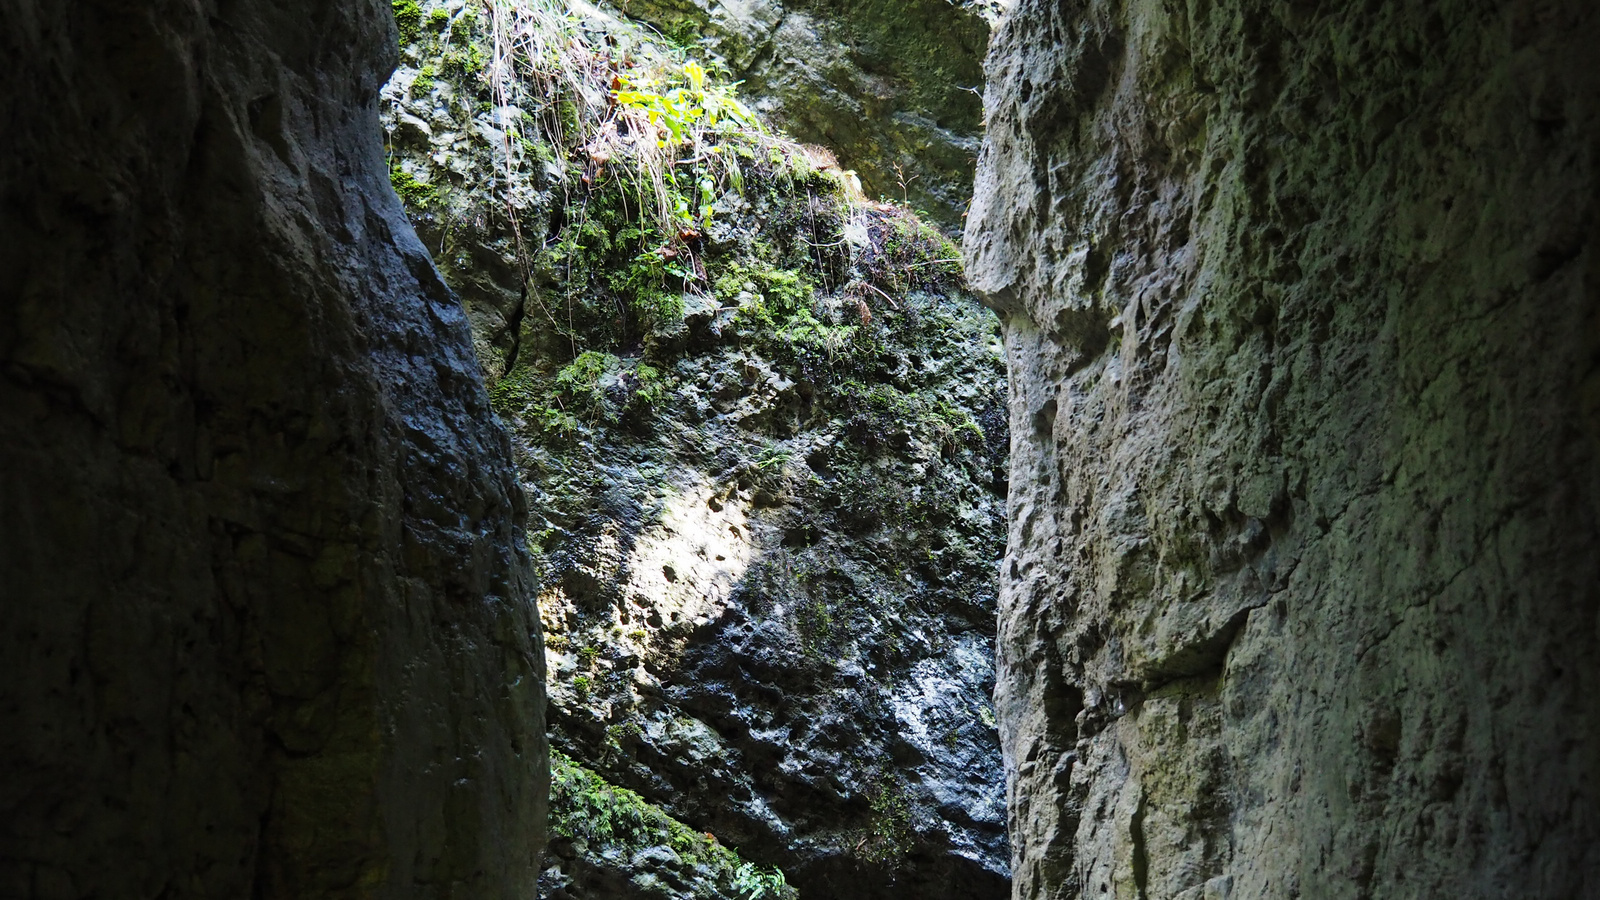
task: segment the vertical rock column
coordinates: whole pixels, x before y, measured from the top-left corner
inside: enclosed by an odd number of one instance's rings
[[[394,25],[386,2],[6,2],[0,5],[0,115],[7,149],[0,156],[0,715],[0,894],[9,897],[531,897],[543,840],[545,781],[542,654],[507,440],[490,415],[462,313],[407,224],[386,178],[374,101],[394,58]]]
[[[1205,4],[1023,0],[995,38],[988,64],[988,134],[966,237],[970,279],[1004,317],[1013,391],[1010,544],[1002,572],[998,709],[1007,762],[1017,898],[1576,897],[1600,894],[1600,528],[1600,247],[1597,204],[1600,8],[1581,0],[1364,4],[1235,0]]]

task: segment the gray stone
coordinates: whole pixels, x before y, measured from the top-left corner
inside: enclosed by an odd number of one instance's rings
[[[857,171],[866,195],[904,201],[950,226],[959,226],[971,195],[972,174],[982,129],[981,64],[991,25],[1007,3],[940,0],[820,0],[618,0],[617,7],[686,42],[697,42],[722,61],[757,105],[794,138],[828,148],[844,169]]]
[[[540,601],[549,649],[552,741],[596,780],[557,784],[552,821],[555,834],[585,839],[545,882],[577,898],[734,896],[740,865],[780,866],[802,895],[977,900],[1009,893],[999,746],[990,704],[996,569],[1003,542],[1004,374],[995,320],[961,285],[956,249],[937,231],[894,209],[861,203],[785,141],[746,145],[740,187],[719,199],[703,242],[672,247],[679,263],[702,272],[692,281],[647,268],[628,162],[608,155],[604,174],[584,147],[563,146],[546,131],[551,98],[534,78],[505,85],[505,99],[535,111],[508,158],[489,135],[466,127],[496,100],[484,80],[463,72],[440,78],[427,97],[410,88],[422,70],[444,71],[442,41],[425,37],[402,48],[402,64],[383,93],[382,121],[393,133],[446,93],[453,98],[429,148],[395,142],[394,167],[439,190],[410,192],[413,221],[468,308],[484,370],[513,437],[530,503],[529,534],[543,572]],[[632,49],[636,73],[657,66],[638,27],[592,12],[559,42]],[[742,856],[639,852],[680,845],[675,827],[701,842],[708,831]],[[470,169],[458,180],[431,160],[449,133],[474,135],[456,154]],[[594,812],[585,797],[605,795],[608,785],[638,791],[617,817]],[[562,179],[543,179],[541,161],[562,159],[576,157]],[[655,296],[668,314],[641,316],[638,301]],[[640,820],[638,827],[590,827],[590,823]]]
[[[506,436],[493,422],[460,307],[411,231],[387,181],[374,99],[393,62],[394,28],[387,2],[133,4],[90,1],[5,3],[0,91],[6,150],[0,157],[0,714],[0,894],[10,897],[531,897],[544,835],[543,656]]]
[[[1246,1],[1183,5],[1023,1],[996,36],[988,63],[988,134],[966,239],[970,279],[1004,318],[1012,389],[1011,539],[1002,572],[997,702],[1009,781],[1016,898],[1583,897],[1600,895],[1599,679],[1600,279],[1596,195],[1599,9],[1589,2],[1384,4]]]

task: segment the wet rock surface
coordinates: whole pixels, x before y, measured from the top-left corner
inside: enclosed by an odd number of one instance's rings
[[[1023,0],[996,38],[988,65],[989,130],[966,240],[972,283],[1002,313],[1012,382],[1010,540],[1002,575],[997,699],[1009,784],[1017,898],[1580,897],[1600,892],[1596,812],[1597,664],[1600,241],[1596,240],[1597,73],[1591,58],[1600,18],[1588,2],[1373,4],[1233,2],[1183,7]]]
[[[704,146],[675,167],[678,184],[713,184],[715,197],[669,227],[640,215],[641,193],[614,108],[599,104],[593,136],[564,148],[544,129],[569,96],[540,94],[535,75],[505,93],[525,124],[507,143],[505,103],[490,91],[491,66],[448,74],[443,58],[492,26],[452,4],[422,4],[418,30],[385,94],[392,171],[420,233],[466,302],[496,408],[511,427],[529,512],[549,654],[552,739],[576,768],[557,776],[546,897],[751,897],[739,878],[778,865],[802,897],[986,898],[1009,894],[998,741],[991,706],[995,572],[1004,532],[1005,380],[995,320],[962,286],[956,247],[900,208],[866,203],[793,144],[770,136],[706,138],[740,169],[738,186],[702,161],[716,156]],[[637,29],[597,13],[561,40],[564,72],[596,67],[601,86],[656,65]]]
[[[6,3],[0,102],[7,138],[0,164],[0,498],[0,894],[9,897],[531,897],[543,839],[545,767],[543,657],[507,435],[493,421],[460,305],[437,275],[386,182],[374,100],[393,59],[393,19],[386,3],[199,4]]]

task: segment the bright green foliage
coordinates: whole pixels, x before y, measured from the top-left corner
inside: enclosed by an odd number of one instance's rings
[[[439,199],[439,192],[434,186],[421,182],[413,174],[398,168],[393,168],[390,172],[391,183],[396,193],[405,203],[414,208],[424,209],[436,204]]]
[[[552,374],[527,366],[518,366],[489,388],[491,404],[503,416],[535,426],[545,437],[563,443],[598,425],[610,425],[635,417],[647,417],[651,409],[666,398],[673,382],[669,372],[636,358],[623,358],[604,351],[586,350]]]
[[[759,131],[761,126],[751,111],[735,97],[734,90],[738,83],[715,85],[708,83],[706,70],[698,63],[691,61],[684,64],[681,71],[687,84],[658,91],[650,89],[661,85],[646,83],[635,84],[632,78],[621,77],[622,87],[615,92],[616,102],[623,107],[645,111],[650,123],[661,127],[666,132],[657,145],[663,148],[686,142],[699,144],[707,132],[729,129]]]
[[[743,862],[735,872],[733,879],[735,890],[746,897],[746,900],[760,900],[767,897],[780,897],[788,886],[783,872],[775,867],[769,870],[764,870],[750,862]]]
[[[587,697],[593,689],[594,682],[592,677],[584,675],[578,675],[573,678],[573,687],[575,692],[580,698]]]
[[[449,23],[449,31],[452,42],[467,43],[474,37],[474,28],[477,23],[477,14],[471,6],[466,6],[458,13],[453,21],[450,21],[448,12],[442,9],[436,9],[430,19],[430,24],[437,22],[439,12],[445,12],[445,18]]]
[[[610,354],[596,351],[585,351],[556,375],[555,381],[558,390],[565,394],[571,401],[594,408],[606,400],[600,382],[608,372],[614,370],[619,362],[618,358]]]
[[[486,60],[481,46],[474,42],[461,47],[449,49],[443,53],[440,70],[443,74],[459,77],[474,77],[483,75],[486,64]]]
[[[651,406],[665,399],[668,383],[662,370],[644,363],[639,363],[635,368],[633,374],[636,379],[636,385],[633,391],[633,402]]]
[[[399,39],[402,46],[415,42],[420,37],[420,29],[423,17],[421,8],[417,0],[392,0],[392,7],[399,33]]]
[[[792,269],[773,267],[758,259],[734,262],[715,280],[716,295],[725,302],[732,302],[747,284],[780,314],[791,314],[810,305],[816,288],[802,272]]]
[[[722,888],[746,900],[762,900],[792,895],[782,872],[775,868],[765,870],[746,860],[707,833],[696,831],[670,816],[633,791],[613,785],[558,751],[551,752],[550,832],[559,838],[578,839],[615,848],[627,855],[649,847],[669,847],[687,868],[706,867]]]
[[[438,74],[435,66],[430,63],[422,67],[412,82],[410,90],[413,96],[427,93],[431,89]]]

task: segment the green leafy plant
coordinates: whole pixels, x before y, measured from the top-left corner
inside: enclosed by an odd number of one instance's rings
[[[637,172],[640,193],[652,195],[659,225],[666,231],[667,247],[674,245],[674,230],[681,236],[712,226],[715,204],[723,183],[742,191],[742,174],[735,153],[728,152],[727,140],[740,137],[761,137],[765,132],[755,114],[736,98],[737,83],[713,83],[706,69],[695,61],[684,62],[676,72],[658,70],[641,75],[618,74],[612,94],[620,120],[630,132],[646,132],[645,147],[635,145],[631,158]],[[602,128],[599,153],[609,158],[626,142],[604,139],[610,132]],[[678,171],[687,161],[689,170]]]
[[[744,900],[762,900],[762,898],[781,896],[787,886],[786,878],[781,871],[776,868],[765,870],[747,861],[740,865],[733,875],[733,882],[735,890],[744,896]]]
[[[408,205],[418,209],[425,209],[438,203],[440,196],[438,189],[432,185],[420,181],[411,173],[394,167],[390,172],[391,183],[397,195]]]
[[[755,116],[733,93],[738,82],[713,86],[708,80],[708,73],[701,64],[691,61],[683,65],[681,71],[686,84],[659,91],[651,90],[658,85],[648,82],[636,83],[629,77],[619,76],[620,87],[614,93],[619,106],[646,112],[649,123],[663,129],[658,145],[663,148],[686,142],[700,144],[705,133],[729,126],[759,131],[761,127]]]
[[[611,354],[591,350],[584,352],[556,374],[554,381],[557,391],[579,406],[598,413],[603,411],[606,398],[601,382],[608,372],[614,371],[619,363],[618,358]]]
[[[902,787],[896,782],[886,778],[874,784],[869,795],[872,813],[867,833],[862,842],[862,857],[877,862],[894,862],[904,858],[911,848],[914,838],[911,807]]]

